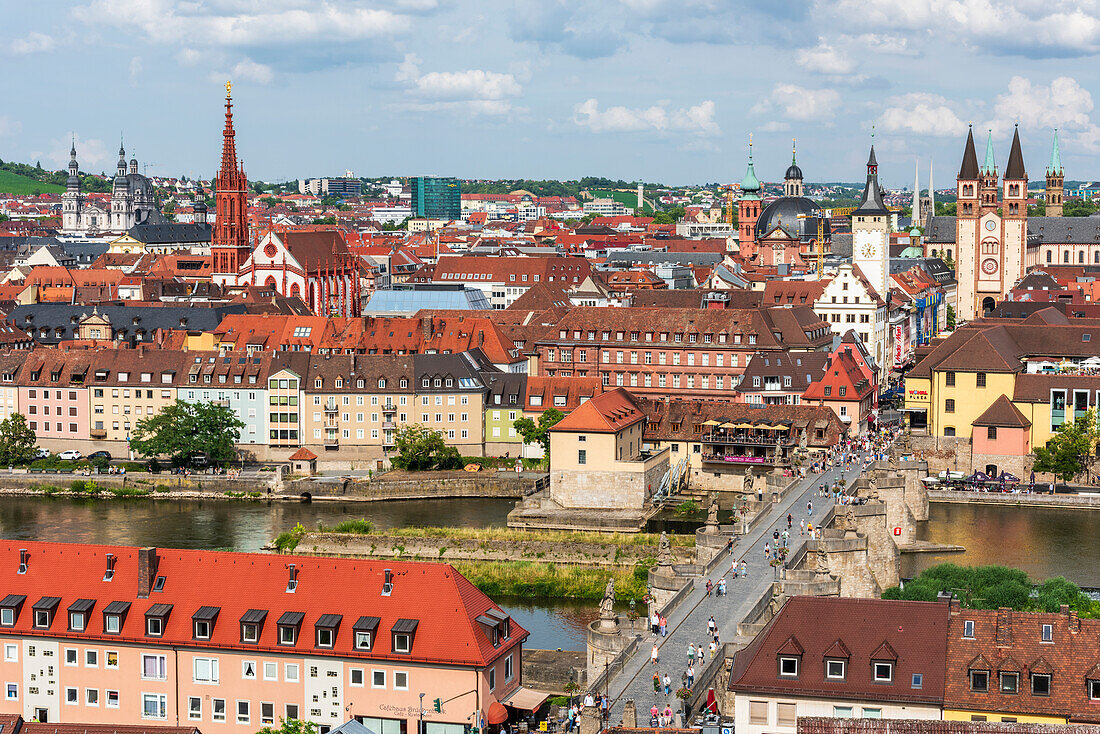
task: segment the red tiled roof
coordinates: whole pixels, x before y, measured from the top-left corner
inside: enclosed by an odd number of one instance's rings
[[[645,413],[633,395],[623,388],[616,388],[607,392],[602,393],[585,402],[555,426],[553,430],[599,432],[613,433],[646,419]]]
[[[173,549],[156,549],[156,576],[165,578],[162,591],[152,591],[147,598],[138,598],[138,547],[14,541],[0,541],[0,574],[6,593],[27,596],[14,627],[0,630],[0,637],[10,632],[26,637],[50,637],[66,626],[68,606],[78,599],[96,600],[86,632],[67,635],[136,644],[192,647],[200,645],[226,649],[287,650],[277,644],[277,621],[286,612],[304,613],[295,649],[309,654],[483,666],[506,652],[509,645],[495,647],[475,618],[499,607],[448,564],[420,562],[382,561]],[[381,617],[372,651],[354,650],[352,627],[361,616]],[[203,605],[220,608],[208,642],[195,643],[192,633],[192,615]],[[403,618],[417,621],[411,654],[393,653],[390,629]],[[315,648],[314,625],[322,615],[342,615],[333,648]],[[257,645],[240,642],[240,619],[249,609],[267,610]],[[33,627],[32,605],[44,597],[61,597],[50,631]],[[131,604],[118,635],[103,634],[102,610],[114,600]],[[162,637],[150,638],[145,633],[145,614],[156,605],[170,605]],[[115,555],[115,572],[111,581],[104,581],[108,552]],[[382,593],[384,569],[392,570],[393,586],[389,596]],[[511,643],[526,638],[526,631],[512,620]],[[298,586],[288,594],[289,564],[294,564]],[[19,575],[20,549],[28,550],[27,572]]]

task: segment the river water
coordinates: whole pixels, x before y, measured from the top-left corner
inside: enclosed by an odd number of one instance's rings
[[[917,539],[964,546],[965,553],[927,554],[905,554],[902,559],[902,576],[908,578],[918,575],[921,570],[938,563],[949,562],[965,565],[1000,564],[1022,569],[1034,580],[1041,581],[1054,576],[1062,576],[1083,587],[1100,587],[1100,566],[1095,562],[1100,556],[1100,511],[1068,508],[1034,508],[973,504],[947,504],[933,503],[930,507],[930,519],[918,526]]]
[[[479,498],[378,502],[338,502],[290,503],[128,499],[99,500],[58,497],[0,496],[0,537],[15,539],[183,548],[257,551],[281,532],[300,522],[309,529],[350,519],[367,518],[380,529],[421,525],[440,525],[470,527],[503,526],[516,500]],[[527,648],[581,650],[585,648],[585,626],[599,614],[595,603],[563,600],[502,599],[497,601],[530,633]]]

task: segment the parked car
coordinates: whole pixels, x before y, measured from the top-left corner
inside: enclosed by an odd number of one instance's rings
[[[59,454],[59,458],[63,460],[70,461],[74,461],[78,460],[82,458],[82,453],[77,450],[67,450]]]
[[[50,457],[52,453],[47,449],[43,448],[39,448],[36,450],[35,457],[37,459],[46,459]]]
[[[198,452],[191,455],[189,459],[191,466],[198,468],[206,468],[209,464],[207,455],[204,453]]]
[[[103,459],[109,462],[112,458],[111,454],[105,450],[100,450],[89,454],[87,458],[90,460]]]

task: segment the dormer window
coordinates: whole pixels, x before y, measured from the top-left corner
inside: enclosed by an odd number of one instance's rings
[[[395,653],[410,653],[418,623],[418,620],[402,618],[396,621],[391,629],[392,639],[392,651]]]
[[[316,644],[317,648],[330,648],[334,647],[337,630],[342,619],[342,615],[332,614],[326,614],[321,616],[315,624]]]
[[[22,595],[9,594],[2,600],[0,600],[0,627],[11,627],[15,625],[17,619],[22,606],[26,600],[26,596]]]
[[[779,675],[785,677],[797,678],[799,674],[799,658],[791,656],[781,656],[779,659]]]
[[[369,651],[372,649],[377,629],[380,622],[380,617],[362,616],[357,621],[353,627],[354,637],[354,646],[356,650]]]
[[[103,630],[104,634],[117,635],[121,633],[121,628],[128,610],[130,606],[130,602],[117,601],[109,603],[103,610],[104,617]]]
[[[207,606],[201,606],[193,615],[193,638],[197,640],[209,640],[215,623],[221,607]]]
[[[846,661],[842,660],[826,660],[826,678],[833,680],[842,680],[846,678]]]
[[[40,629],[48,629],[52,623],[55,612],[60,602],[60,597],[42,597],[39,601],[34,604],[32,608],[34,613],[34,627]]]
[[[240,618],[240,638],[242,643],[254,644],[258,642],[262,628],[263,623],[267,615],[267,611],[258,609],[250,609]]]
[[[891,682],[893,679],[893,670],[894,666],[892,662],[883,662],[877,661],[873,663],[873,680],[876,682]]]
[[[163,636],[165,625],[173,607],[171,604],[155,604],[145,613],[146,623],[146,635],[152,637],[159,637]]]
[[[285,612],[279,619],[277,623],[278,631],[278,644],[285,646],[292,646],[296,644],[300,627],[304,618],[304,613],[298,612]]]
[[[964,623],[963,637],[971,639],[974,638],[974,621],[970,620],[966,620]]]
[[[68,607],[69,624],[68,631],[81,632],[86,629],[88,617],[95,603],[95,600],[87,599],[78,599]]]

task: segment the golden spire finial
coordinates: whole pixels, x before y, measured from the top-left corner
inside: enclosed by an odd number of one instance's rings
[[[226,88],[226,95],[227,99],[232,97],[231,96],[232,83],[231,81],[227,81],[225,86]]]

